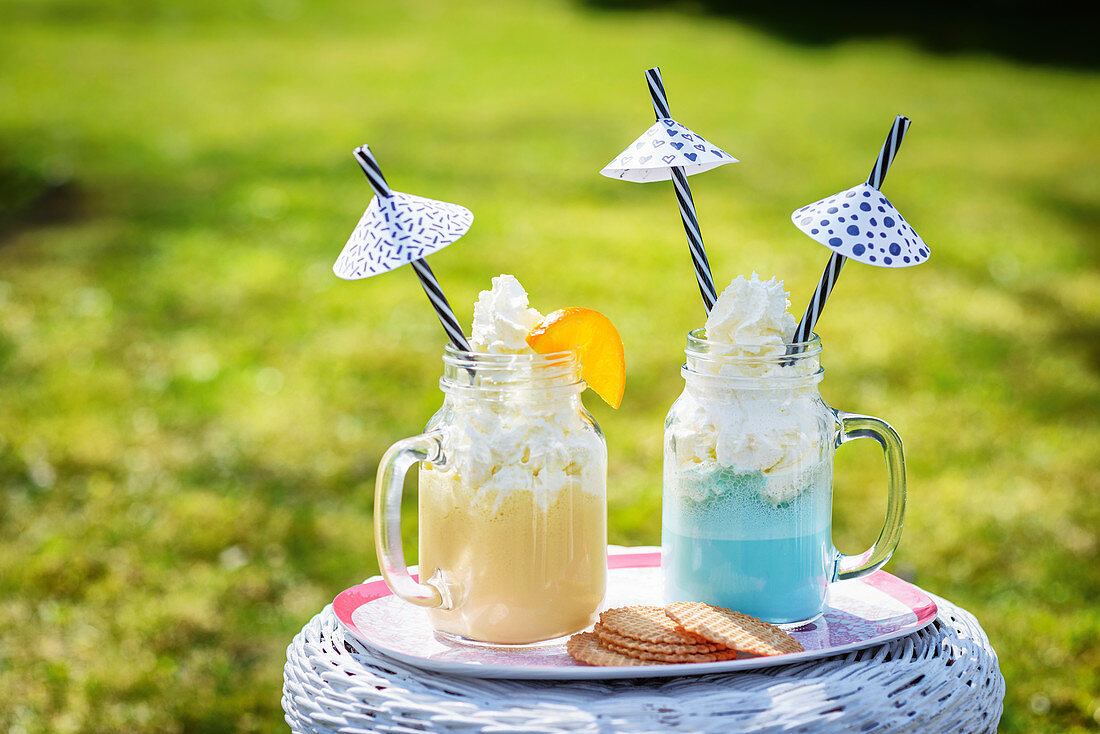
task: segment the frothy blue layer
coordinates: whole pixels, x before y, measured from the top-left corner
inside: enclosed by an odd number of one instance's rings
[[[663,511],[664,525],[682,535],[703,538],[738,540],[780,538],[817,532],[831,524],[831,467],[827,461],[800,472],[806,485],[792,500],[775,505],[766,498],[767,476],[759,471],[744,473],[727,468],[712,469],[705,471],[666,471]]]

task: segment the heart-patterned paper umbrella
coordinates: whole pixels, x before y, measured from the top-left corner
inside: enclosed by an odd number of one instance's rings
[[[334,273],[342,279],[353,280],[367,278],[411,263],[452,344],[459,350],[470,352],[470,346],[433,272],[424,258],[459,239],[470,229],[474,215],[463,206],[393,191],[389,187],[369,147],[363,144],[353,152],[376,195],[371,201],[333,266]]]
[[[654,67],[645,72],[657,121],[599,172],[604,176],[634,182],[646,182],[672,179],[698,283],[706,311],[709,313],[718,297],[703,243],[697,215],[686,175],[703,172],[724,164],[738,162],[734,157],[672,119],[659,68]]]
[[[692,175],[738,160],[674,120],[665,118],[658,120],[600,172],[604,176],[635,182],[663,181],[672,178],[672,168],[682,168],[686,174]]]
[[[930,249],[879,190],[910,124],[909,118],[899,115],[895,119],[873,169],[866,182],[796,210],[790,217],[799,230],[833,251],[792,341],[798,345],[809,339],[827,299],[847,258],[878,267],[899,268],[922,264],[930,255]],[[794,352],[798,347],[793,347],[787,351]]]

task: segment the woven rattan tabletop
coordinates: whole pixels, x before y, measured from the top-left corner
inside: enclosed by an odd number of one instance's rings
[[[430,672],[388,658],[345,636],[329,605],[312,619],[288,646],[282,704],[293,732],[540,732],[781,732],[842,731],[875,732],[993,732],[1003,711],[1004,684],[995,653],[973,614],[935,596],[939,609],[936,621],[918,632],[880,646],[813,661],[743,672],[674,678],[585,681],[527,681],[467,678]]]

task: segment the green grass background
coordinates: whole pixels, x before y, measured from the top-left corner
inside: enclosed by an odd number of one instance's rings
[[[818,328],[826,346],[824,396],[832,405],[889,419],[906,441],[910,495],[905,533],[891,569],[975,612],[995,645],[1008,686],[1003,732],[1095,731],[1100,719],[1100,426],[1099,78],[1087,69],[1019,62],[979,51],[935,55],[896,35],[804,46],[727,17],[660,11],[603,11],[560,0],[456,2],[0,0],[0,511],[0,732],[281,732],[280,689],[285,647],[298,629],[339,591],[374,573],[370,491],[377,460],[392,441],[417,432],[439,403],[441,331],[410,270],[355,283],[338,282],[329,269],[370,194],[350,149],[370,141],[395,188],[468,205],[477,216],[470,234],[431,262],[466,325],[477,293],[499,272],[516,273],[541,311],[581,304],[608,313],[625,338],[629,383],[621,411],[586,399],[608,435],[610,540],[626,544],[658,543],[662,416],[679,392],[683,334],[703,318],[670,186],[615,183],[595,173],[653,120],[641,70],[660,63],[676,117],[743,160],[692,179],[716,278],[755,271],[784,278],[800,311],[827,255],[788,223],[792,209],[863,180],[896,112],[914,121],[885,190],[934,251],[928,264],[908,270],[848,266]],[[837,456],[836,538],[851,553],[872,541],[884,506],[881,458],[861,441]]]

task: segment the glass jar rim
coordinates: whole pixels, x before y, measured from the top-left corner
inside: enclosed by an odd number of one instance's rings
[[[563,364],[575,361],[579,366],[579,349],[574,349],[548,353],[524,353],[512,354],[485,352],[467,351],[456,348],[453,344],[447,343],[444,348],[443,360],[445,364],[453,364],[462,368],[483,366],[488,367],[507,368],[527,365],[536,366],[540,365]]]
[[[823,379],[824,370],[820,365],[819,359],[822,349],[820,337],[813,333],[808,340],[784,344],[746,343],[735,344],[706,340],[704,328],[696,328],[687,333],[686,361],[681,371],[685,380],[702,381],[715,387],[730,389],[786,389],[803,387],[818,383]],[[766,374],[726,374],[719,371],[703,371],[697,368],[707,363],[719,369],[724,366],[767,368]],[[761,354],[745,353],[754,348],[767,351]],[[786,347],[782,352],[776,353],[781,345]]]
[[[542,354],[538,353],[510,354],[465,351],[448,344],[443,351],[444,373],[440,380],[440,387],[446,393],[486,396],[538,391],[550,398],[563,394],[579,394],[586,386],[580,375],[579,349]]]

